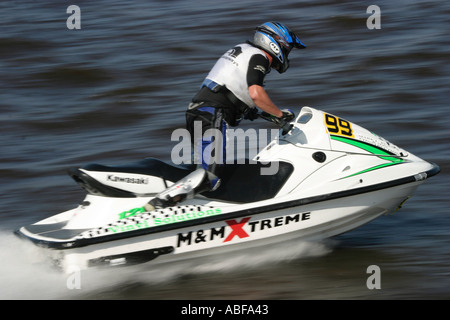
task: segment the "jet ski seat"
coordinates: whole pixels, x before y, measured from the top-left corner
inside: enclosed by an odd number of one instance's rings
[[[258,163],[230,164],[223,166],[223,170],[220,174],[221,180],[221,184],[215,191],[209,192],[204,192],[203,195],[209,198],[233,202],[246,203],[270,199],[276,196],[294,170],[293,165],[287,162],[278,162],[278,169],[274,175],[263,175],[261,170],[267,169],[275,163],[264,164],[257,162]]]
[[[274,164],[250,163],[247,162],[243,164],[227,164],[222,167],[221,178],[221,184],[215,191],[203,192],[202,195],[206,197],[219,200],[243,203],[258,201],[273,198],[283,186],[293,171],[292,164],[285,162],[279,162],[277,172],[272,175],[261,175],[262,170]],[[153,158],[148,158],[141,161],[129,164],[109,166],[98,164],[89,164],[83,167],[84,170],[117,173],[130,173],[141,174],[159,177],[167,181],[175,182],[183,178],[196,169],[196,165],[176,165]],[[77,168],[73,168],[69,170],[68,174],[89,193],[98,195],[114,197],[136,197],[139,196],[129,191],[116,188],[103,184],[84,172]]]
[[[184,177],[196,169],[196,165],[176,165],[154,158],[147,158],[138,162],[120,165],[108,166],[97,164],[89,164],[82,168],[91,171],[96,171],[118,173],[130,173],[147,175],[160,177],[164,177],[166,180],[174,182]]]

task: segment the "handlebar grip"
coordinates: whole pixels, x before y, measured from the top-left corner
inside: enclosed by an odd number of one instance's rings
[[[262,118],[273,123],[281,129],[282,129],[282,134],[284,135],[288,133],[293,127],[293,124],[284,120],[274,116],[264,111],[258,114],[260,118]]]

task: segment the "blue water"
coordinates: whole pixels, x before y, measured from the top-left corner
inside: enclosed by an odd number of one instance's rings
[[[76,1],[56,4],[52,1],[4,1],[0,3],[0,178],[1,298],[76,299],[142,298],[147,299],[441,299],[450,299],[450,274],[449,158],[450,116],[448,110],[450,79],[450,4],[445,1],[290,1],[276,2],[246,1]],[[184,125],[184,111],[206,74],[220,55],[229,48],[250,38],[256,25],[276,19],[291,27],[309,48],[291,53],[291,67],[283,76],[273,72],[267,76],[266,88],[276,104],[299,111],[305,104],[336,114],[365,127],[424,159],[438,163],[442,172],[425,183],[401,210],[392,216],[384,216],[361,228],[323,243],[286,245],[275,252],[262,253],[250,259],[244,256],[212,261],[199,261],[194,265],[181,265],[162,270],[130,269],[121,278],[110,272],[84,276],[81,289],[69,290],[64,277],[42,267],[37,268],[24,257],[32,252],[10,234],[15,228],[73,207],[82,199],[83,193],[65,173],[68,168],[91,162],[117,164],[151,156],[169,160],[174,142],[170,141],[171,131]],[[81,30],[68,30],[66,8],[73,3],[81,8]],[[381,8],[381,29],[368,30],[366,8],[373,3]],[[366,285],[369,265],[379,265],[382,277],[381,290],[369,290]],[[243,126],[265,125],[254,122]]]

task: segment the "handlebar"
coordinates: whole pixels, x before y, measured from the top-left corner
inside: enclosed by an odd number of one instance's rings
[[[262,113],[258,113],[258,116],[263,119],[265,120],[273,123],[281,129],[282,129],[282,135],[286,135],[293,127],[293,124],[282,119],[276,117],[266,112],[260,112]]]

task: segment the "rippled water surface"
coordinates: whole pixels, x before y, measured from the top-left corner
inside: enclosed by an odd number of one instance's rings
[[[450,295],[449,139],[450,37],[450,3],[445,1],[288,1],[278,2],[244,1],[113,1],[76,1],[57,4],[53,1],[4,1],[0,3],[0,222],[0,298],[77,299],[141,298],[151,299],[449,299]],[[83,275],[81,290],[68,290],[66,278],[30,261],[40,256],[11,235],[16,228],[73,207],[84,195],[65,173],[68,168],[91,162],[117,164],[150,156],[169,160],[174,142],[170,141],[171,131],[184,125],[184,110],[216,59],[230,47],[249,39],[257,25],[270,20],[280,20],[297,32],[308,49],[291,53],[291,67],[283,76],[273,72],[267,77],[266,88],[279,107],[289,107],[298,112],[305,104],[342,116],[371,130],[420,157],[439,164],[442,172],[419,188],[416,195],[395,215],[382,217],[361,228],[323,243],[288,243],[275,250],[151,269],[143,267],[124,269],[119,276],[109,271]],[[81,7],[81,30],[68,30],[66,8],[72,3]],[[369,265],[379,265],[382,276],[382,289],[370,291],[366,285]],[[368,30],[366,8],[372,4],[381,7],[381,29]]]

